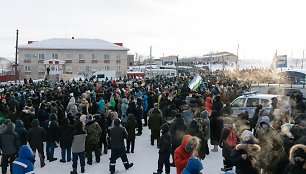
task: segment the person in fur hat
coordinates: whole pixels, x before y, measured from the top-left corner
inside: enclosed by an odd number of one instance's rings
[[[291,148],[290,153],[289,159],[290,163],[288,164],[287,173],[290,174],[302,174],[306,173],[306,145],[302,144],[296,144]]]
[[[237,145],[231,154],[231,161],[234,166],[236,166],[236,173],[239,174],[257,174],[258,172],[257,168],[255,167],[256,163],[255,155],[256,157],[256,155],[261,149],[259,145],[255,144],[255,139],[252,132],[248,130],[246,130],[242,132],[241,137],[242,143]]]

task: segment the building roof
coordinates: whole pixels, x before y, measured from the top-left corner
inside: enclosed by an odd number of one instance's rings
[[[207,54],[203,55],[203,57],[213,57],[228,56],[237,56],[234,54],[229,52],[223,51],[224,52],[219,52]]]
[[[99,39],[76,39],[56,38],[51,38],[53,39],[49,39],[36,42],[32,42],[31,44],[23,45],[19,46],[19,49],[56,49],[75,50],[111,50],[120,51],[129,51],[129,49],[124,47],[119,46],[115,44]]]

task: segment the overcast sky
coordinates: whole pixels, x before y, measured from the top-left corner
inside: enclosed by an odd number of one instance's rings
[[[287,54],[289,58],[302,58],[304,49],[306,49],[306,1],[299,0],[183,0],[2,0],[0,7],[0,57],[14,57],[14,53],[16,29],[19,28],[19,45],[26,44],[28,40],[42,40],[50,38],[93,38],[101,39],[111,42],[123,42],[125,47],[129,48],[131,54],[149,56],[150,44],[153,48],[153,56],[158,57],[172,55],[179,55],[179,57],[201,56],[212,51],[228,51],[236,54],[238,44],[240,45],[239,52],[240,59],[254,59],[271,60],[276,50],[281,54]]]

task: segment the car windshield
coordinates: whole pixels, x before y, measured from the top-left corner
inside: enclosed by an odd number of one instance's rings
[[[239,98],[232,103],[232,107],[243,107],[245,102],[246,98]]]

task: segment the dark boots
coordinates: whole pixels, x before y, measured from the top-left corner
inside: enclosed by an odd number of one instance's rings
[[[81,173],[84,173],[85,171],[85,167],[83,166],[81,166]]]
[[[127,170],[133,166],[133,163],[128,163],[124,164],[126,170]]]
[[[72,169],[74,170],[69,173],[71,174],[77,174],[77,169],[75,168]]]

